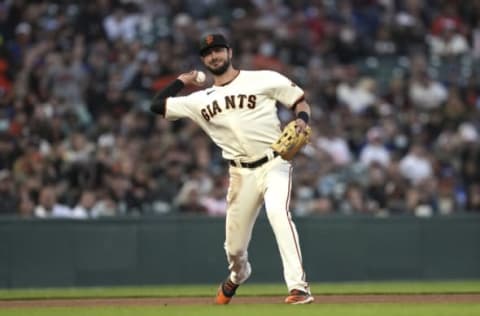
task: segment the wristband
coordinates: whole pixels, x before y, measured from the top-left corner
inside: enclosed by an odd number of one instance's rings
[[[166,109],[165,104],[167,98],[177,95],[181,91],[185,85],[180,79],[176,79],[167,86],[157,93],[154,97],[151,104],[150,109],[152,112],[160,114],[165,116]]]
[[[309,121],[309,116],[307,112],[303,111],[299,111],[301,112],[297,113],[297,118],[302,119],[307,125]]]
[[[174,96],[178,94],[184,87],[185,86],[184,82],[179,79],[176,79],[165,88],[164,88],[163,92],[166,98],[167,97]]]

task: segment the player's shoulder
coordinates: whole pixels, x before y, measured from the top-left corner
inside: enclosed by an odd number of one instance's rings
[[[283,76],[282,74],[276,71],[267,69],[262,69],[260,70],[242,70],[242,74],[243,74],[246,76],[255,76],[270,77]]]
[[[287,78],[282,74],[277,71],[268,69],[260,69],[258,70],[242,70],[242,74],[246,77],[250,77],[261,78],[265,80],[272,80],[278,78]]]

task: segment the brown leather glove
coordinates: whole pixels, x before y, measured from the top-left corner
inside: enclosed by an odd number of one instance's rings
[[[311,129],[308,125],[304,132],[298,133],[296,131],[296,125],[295,121],[291,121],[290,123],[286,125],[279,138],[276,142],[271,145],[271,148],[281,155],[281,157],[286,160],[292,160],[296,154],[309,140],[311,133]]]

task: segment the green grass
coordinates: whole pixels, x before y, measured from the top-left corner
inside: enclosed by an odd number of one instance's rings
[[[134,297],[175,297],[212,296],[216,291],[218,284],[213,285],[175,285],[130,287],[101,287],[79,288],[25,289],[0,290],[0,299],[18,299],[75,298]],[[475,281],[454,281],[420,282],[409,281],[395,282],[366,282],[344,283],[318,283],[310,284],[313,294],[361,294],[398,293],[403,294],[426,293],[480,293],[480,280]],[[238,294],[244,296],[251,296],[286,295],[286,289],[283,284],[246,284],[238,289]]]
[[[106,316],[192,316],[246,316],[312,316],[316,315],[335,316],[382,316],[386,315],[391,316],[475,316],[480,315],[480,304],[441,304],[437,305],[431,304],[410,305],[388,304],[355,304],[339,305],[327,304],[323,305],[315,304],[306,306],[268,305],[240,305],[218,306],[178,306],[156,307],[109,307],[87,308],[54,308],[32,309],[12,309],[0,310],[0,316],[19,316],[23,315],[34,316],[81,316],[85,315]]]
[[[141,306],[58,307],[48,307],[6,308],[0,309],[0,316],[81,316],[85,315],[106,316],[202,316],[293,316],[321,315],[330,316],[475,316],[480,315],[480,302],[478,303],[441,303],[437,304],[425,303],[398,304],[386,303],[380,304],[374,303],[356,304],[315,304],[304,306],[291,306],[283,304],[233,304],[226,306],[203,305],[181,306],[177,305],[159,306]],[[176,285],[151,287],[77,288],[67,289],[28,289],[0,290],[0,300],[22,299],[69,298],[145,297],[206,296],[212,297],[216,291],[217,285],[199,285],[177,286]],[[407,294],[424,293],[480,293],[480,281],[467,281],[415,282],[407,282],[323,283],[312,284],[312,290],[315,295],[342,294],[353,294],[394,293]],[[286,290],[284,284],[246,284],[239,289],[238,294],[242,296],[285,295]]]

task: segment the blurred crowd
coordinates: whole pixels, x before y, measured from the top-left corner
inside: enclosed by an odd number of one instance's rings
[[[291,209],[296,216],[316,214],[414,214],[418,216],[480,211],[480,1],[432,0],[224,0],[142,0],[52,1],[4,0],[0,5],[0,215],[82,218],[125,215],[202,214],[221,216],[225,215],[228,166],[220,152],[196,125],[187,120],[169,122],[149,112],[149,103],[155,92],[182,72],[201,67],[197,49],[198,39],[206,32],[221,32],[229,38],[234,50],[234,64],[241,69],[274,69],[289,77],[306,90],[306,98],[312,106],[312,141],[294,161],[294,180]],[[284,124],[292,119],[292,113],[279,105],[279,114]]]

